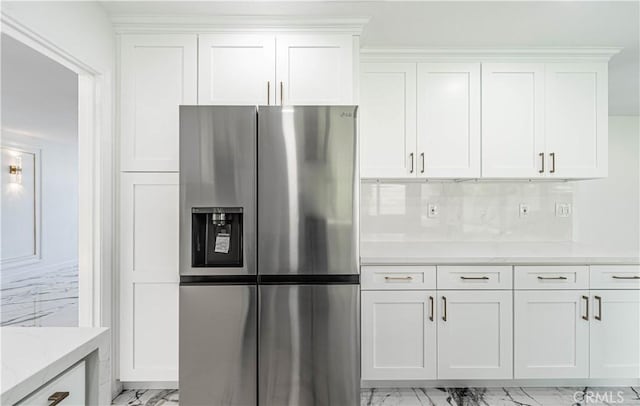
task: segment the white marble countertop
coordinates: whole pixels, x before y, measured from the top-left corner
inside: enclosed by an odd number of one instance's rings
[[[509,242],[503,243],[476,242],[462,243],[436,242],[408,242],[404,241],[382,242],[364,242],[360,244],[361,265],[379,265],[396,264],[400,265],[477,264],[508,264],[513,265],[536,264],[544,265],[559,264],[611,265],[616,264],[640,264],[640,250],[621,250],[613,248],[597,247],[576,243],[513,243]]]
[[[108,346],[109,337],[107,328],[59,327],[1,327],[0,331],[1,347],[1,372],[0,381],[1,387],[0,404],[7,405],[13,404],[22,399],[76,363],[101,347]],[[108,349],[100,358],[101,365],[108,361]],[[100,385],[104,383],[102,375]]]

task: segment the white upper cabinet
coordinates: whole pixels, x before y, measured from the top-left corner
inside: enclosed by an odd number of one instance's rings
[[[276,39],[276,58],[277,104],[290,105],[342,105],[354,103],[353,65],[354,54],[353,49],[353,37],[349,35],[328,35],[293,34],[289,35],[278,35]]]
[[[198,55],[199,74],[198,79],[198,104],[227,105],[260,105],[275,104],[275,36],[271,35],[251,34],[211,34],[199,36]]]
[[[480,64],[448,63],[419,63],[417,69],[417,151],[416,168],[418,177],[441,178],[480,178]]]
[[[416,176],[415,164],[416,144],[416,64],[408,63],[362,63],[360,70],[360,165],[361,178],[412,178]]]
[[[545,75],[546,121],[546,148],[549,176],[561,178],[574,178],[607,177],[608,146],[607,63],[552,63],[546,65]]]
[[[544,147],[544,64],[516,63],[490,63],[482,65],[482,176],[490,178],[535,178],[543,176]]]
[[[120,40],[120,135],[121,153],[120,158],[122,171],[178,171],[179,165],[178,145],[179,125],[179,104],[197,104],[197,35],[178,35],[123,35]]]

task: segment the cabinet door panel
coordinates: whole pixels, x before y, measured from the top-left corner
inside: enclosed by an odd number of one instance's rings
[[[199,63],[198,104],[227,105],[256,105],[275,104],[275,36],[269,35],[215,34],[199,36]]]
[[[287,105],[347,105],[353,103],[353,37],[348,35],[281,35],[276,38],[277,103]]]
[[[587,315],[588,291],[516,291],[514,295],[515,299],[515,330],[514,334],[515,350],[515,379],[548,378],[588,378],[589,321],[582,318]]]
[[[480,177],[480,64],[456,64],[438,63],[426,64],[418,64],[417,83],[417,128],[418,176],[442,178],[471,177]]]
[[[360,88],[360,165],[362,178],[415,178],[416,126],[416,64],[376,63],[365,63],[361,65]],[[409,154],[415,155],[412,169]]]
[[[595,290],[590,292],[593,299],[593,314],[590,325],[590,378],[640,378],[640,291]]]
[[[607,175],[608,148],[607,69],[607,63],[596,64],[572,63],[574,64],[547,64],[545,73],[546,123],[546,149],[550,161],[549,174],[554,177],[567,178],[603,177]]]
[[[196,47],[197,39],[195,35],[123,35],[120,44],[120,90],[121,98],[120,115],[121,171],[178,171],[179,117],[178,106],[182,104],[197,104],[197,58]]]
[[[120,291],[121,299],[120,320],[121,330],[120,379],[124,381],[176,381],[178,377],[178,286],[179,282],[178,261],[178,173],[123,173],[121,178],[120,231]]]
[[[439,306],[438,329],[438,379],[512,379],[512,291],[438,291]]]
[[[423,379],[436,379],[436,331],[435,315],[435,291],[362,291],[362,380]]]
[[[544,153],[544,64],[513,64],[493,63],[482,65],[482,176],[492,178],[535,178],[541,176],[541,159],[538,154]]]

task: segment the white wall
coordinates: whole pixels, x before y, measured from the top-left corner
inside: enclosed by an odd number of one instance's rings
[[[611,116],[609,120],[609,175],[606,179],[578,182],[575,197],[576,207],[574,223],[574,234],[577,241],[611,248],[617,250],[633,250],[640,253],[640,116]]]

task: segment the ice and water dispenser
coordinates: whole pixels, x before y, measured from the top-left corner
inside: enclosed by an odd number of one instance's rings
[[[242,242],[243,234],[243,209],[241,207],[192,208],[192,267],[243,267],[243,246]]]

